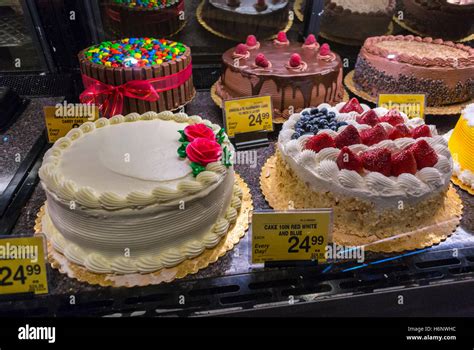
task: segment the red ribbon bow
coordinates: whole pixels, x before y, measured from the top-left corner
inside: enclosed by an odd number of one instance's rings
[[[192,67],[190,63],[185,69],[177,73],[162,77],[145,80],[133,80],[117,86],[107,84],[83,74],[82,76],[84,85],[86,89],[81,93],[80,98],[81,103],[94,104],[98,106],[102,116],[109,118],[118,114],[122,114],[124,97],[126,97],[153,102],[159,99],[159,92],[171,90],[184,84],[192,75]]]

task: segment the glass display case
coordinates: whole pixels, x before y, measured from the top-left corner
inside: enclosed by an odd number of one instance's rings
[[[42,295],[1,296],[0,311],[7,316],[247,316],[472,316],[469,292],[474,276],[474,47],[474,3],[470,1],[377,0],[367,1],[337,0],[112,0],[56,1],[0,1],[0,82],[31,102],[0,136],[0,231],[11,237],[43,236],[49,291]],[[76,118],[53,135],[53,118],[42,115],[44,106],[55,106],[56,119]],[[92,104],[97,107],[101,118],[83,119],[82,111]],[[257,215],[268,215],[264,226],[258,226]],[[404,296],[404,308],[394,301]],[[71,294],[81,301],[71,305]]]
[[[33,20],[25,3],[18,0],[19,1],[2,1],[0,4],[0,14],[1,26],[0,41],[1,55],[0,70],[8,72],[37,71],[43,71],[46,66],[36,34],[34,29]]]

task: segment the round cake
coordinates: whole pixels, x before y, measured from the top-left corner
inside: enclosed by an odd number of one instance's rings
[[[192,100],[195,94],[192,75],[191,51],[189,47],[181,43],[165,39],[143,38],[126,38],[118,41],[108,41],[87,48],[80,52],[78,56],[84,84],[86,90],[81,97],[81,101],[87,103],[93,103],[100,106],[102,114],[107,117],[122,113],[126,114],[134,112],[143,113],[147,111],[158,111],[174,110]]]
[[[241,201],[241,189],[235,184],[233,167],[230,161],[233,149],[221,127],[197,116],[188,116],[183,113],[174,114],[170,112],[140,114],[133,113],[126,116],[118,115],[110,119],[101,118],[94,122],[88,122],[71,131],[64,137],[58,140],[46,154],[39,174],[47,198],[43,229],[54,249],[62,253],[70,261],[80,265],[93,272],[126,274],[138,272],[145,273],[176,265],[186,259],[197,256],[207,248],[214,247],[226,233],[237,217]]]
[[[474,49],[464,45],[438,39],[410,36],[384,36],[368,38],[365,42],[360,52],[355,66],[354,81],[357,87],[375,98],[380,93],[420,93],[426,95],[426,102],[428,106],[440,106],[464,102],[474,98]]]
[[[421,118],[409,119],[399,111],[382,108],[371,109],[354,99],[345,104],[340,103],[333,107],[324,103],[315,108],[309,108],[291,116],[284,125],[278,139],[279,167],[289,169],[288,183],[296,182],[298,190],[305,194],[303,202],[295,202],[295,208],[333,208],[336,227],[361,238],[377,237],[381,238],[426,227],[436,214],[444,209],[452,171],[452,158],[445,139],[437,134],[435,127],[426,125]]]
[[[216,86],[217,94],[224,100],[248,96],[271,95],[273,107],[276,116],[288,116],[288,110],[297,111],[309,106],[325,102],[330,103],[336,103],[341,101],[343,97],[342,73],[342,63],[340,57],[331,51],[327,44],[319,45],[313,35],[309,36],[304,44],[298,43],[290,43],[282,31],[273,42],[258,43],[254,36],[249,36],[245,44],[240,44],[236,47],[228,50],[223,55],[223,73]]]
[[[453,175],[468,188],[474,191],[474,104],[471,104],[466,107],[458,121],[449,139],[449,148],[453,156],[454,164]]]
[[[156,37],[169,36],[179,31],[182,27],[184,23],[183,15],[184,11],[184,0],[107,0],[103,5],[104,23],[112,32],[118,38],[127,37],[155,36]]]
[[[425,35],[442,38],[448,40],[457,40],[462,39],[474,33],[474,3],[467,3],[462,1],[432,0],[401,0],[401,8],[404,16],[403,20],[406,21],[409,26]]]
[[[289,8],[289,2],[286,0],[205,0],[202,10],[202,17],[206,24],[214,30],[220,33],[239,41],[244,40],[249,35],[253,33],[258,33],[261,38],[269,38],[285,28],[288,22]]]
[[[387,34],[395,8],[396,0],[374,0],[370,1],[344,0],[326,0],[323,15],[321,21],[321,31],[335,37],[349,39],[353,39],[362,41],[371,36]]]

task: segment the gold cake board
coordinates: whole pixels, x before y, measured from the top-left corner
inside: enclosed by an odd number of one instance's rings
[[[304,0],[296,0],[293,8],[295,15],[299,21],[303,22],[304,20],[304,16],[303,12],[304,10],[303,6]]]
[[[348,247],[360,246],[369,251],[389,253],[406,251],[424,248],[440,243],[453,234],[460,222],[462,211],[462,202],[455,189],[451,186],[447,193],[445,207],[438,214],[429,225],[421,229],[413,230],[401,227],[397,235],[380,237],[374,235],[367,237],[360,236],[341,225],[333,224],[333,239],[336,244]],[[268,159],[262,169],[260,177],[260,186],[263,194],[270,207],[276,210],[298,209],[312,207],[304,203],[308,200],[306,195],[311,189],[297,179],[292,171],[281,165],[282,161],[278,153]]]
[[[222,109],[223,105],[223,101],[221,97],[217,94],[216,88],[218,81],[212,85],[211,90],[211,97],[213,101],[218,107]],[[289,115],[285,117],[280,115],[281,116],[274,116],[273,119],[273,123],[276,124],[282,124],[288,120]],[[341,101],[346,102],[349,100],[349,96],[346,90],[344,88],[343,100]]]
[[[203,0],[198,6],[196,12],[196,17],[198,21],[201,25],[203,27],[208,31],[213,34],[224,39],[240,42],[241,40],[220,32],[209,26],[205,21],[202,16],[203,8],[207,0]],[[293,18],[289,17],[288,21],[285,27],[282,31],[287,32],[290,30],[293,24]],[[261,38],[261,40],[266,40],[275,39],[279,33],[275,33],[275,34],[267,38]],[[254,34],[257,35],[257,33]]]
[[[454,175],[452,175],[451,180],[454,184],[463,190],[467,192],[471,195],[474,195],[474,189],[471,187],[465,184],[459,179]]]
[[[460,114],[465,107],[469,104],[474,102],[474,98],[470,100],[465,102],[443,106],[435,107],[431,107],[427,106],[425,109],[425,115],[455,115]],[[347,89],[351,92],[364,100],[377,104],[377,99],[364,91],[357,88],[354,82],[354,69],[346,75],[344,79],[344,83]]]
[[[170,268],[164,268],[156,272],[144,274],[137,273],[121,275],[115,274],[99,274],[88,271],[84,267],[67,260],[65,256],[58,252],[53,248],[51,243],[47,240],[48,260],[52,268],[56,269],[61,273],[82,282],[105,287],[128,287],[154,285],[175,280],[197,272],[215,262],[233,248],[245,234],[248,227],[248,220],[249,214],[253,209],[252,197],[248,186],[242,178],[236,174],[236,181],[243,192],[241,208],[235,224],[214,248],[207,249],[200,255],[194,258],[186,260],[174,267]],[[36,234],[42,233],[42,220],[45,215],[45,206],[43,205],[37,215],[34,229]]]
[[[406,23],[406,22],[399,19],[395,16],[393,16],[392,20],[398,25],[402,28],[408,31],[421,37],[425,37],[430,35],[428,35],[424,34],[414,29]],[[474,40],[474,34],[472,34],[464,38],[458,39],[453,41],[462,43]]]

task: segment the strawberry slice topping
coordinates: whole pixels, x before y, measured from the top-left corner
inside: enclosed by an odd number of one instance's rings
[[[344,169],[356,171],[356,172],[361,173],[363,172],[363,165],[361,159],[355,154],[346,146],[344,146],[338,156],[336,162],[340,170]]]
[[[345,146],[349,146],[355,144],[359,144],[361,143],[361,139],[358,130],[352,125],[348,125],[342,132],[335,137],[335,141],[337,148],[341,149]]]
[[[412,130],[412,137],[416,139],[422,137],[432,137],[431,131],[428,125],[424,124],[422,125],[421,125]]]
[[[380,123],[380,121],[377,115],[373,109],[370,110],[359,116],[357,116],[356,121],[360,124],[366,124],[372,126],[374,126]]]
[[[364,110],[363,109],[356,98],[353,98],[347,102],[341,109],[339,112],[342,113],[348,113],[354,111],[358,113],[363,113]]]
[[[403,124],[404,123],[404,119],[401,115],[399,111],[396,109],[391,109],[383,116],[380,119],[381,122],[386,122],[392,125],[393,126],[395,126],[399,124]]]
[[[411,137],[411,135],[410,131],[406,125],[404,124],[397,124],[389,133],[389,138],[392,140],[405,137]]]
[[[417,168],[417,164],[414,156],[412,152],[408,149],[393,155],[392,156],[391,160],[392,166],[392,170],[391,172],[393,176],[398,176],[404,173],[416,174]]]
[[[317,153],[318,152],[325,148],[334,147],[336,146],[334,140],[331,136],[326,133],[322,133],[317,135],[313,136],[306,142],[305,149],[311,150]]]
[[[371,150],[364,152],[361,156],[361,158],[364,168],[370,171],[378,172],[386,176],[390,176],[391,172],[391,152],[386,148],[381,148],[379,149]]]
[[[416,143],[409,147],[409,149],[413,154],[416,160],[417,168],[420,169],[427,167],[433,167],[438,161],[438,156],[432,147],[424,140],[420,140],[416,142]]]
[[[361,131],[360,135],[362,140],[362,143],[368,146],[371,146],[388,139],[388,135],[384,128],[384,127],[379,124],[375,126],[375,127]]]

